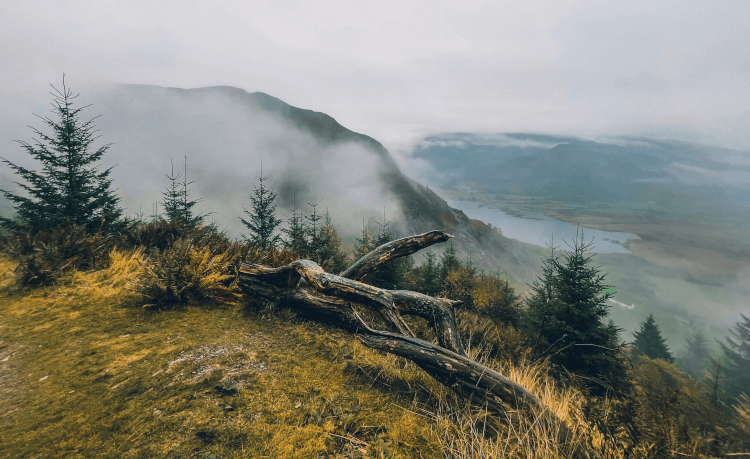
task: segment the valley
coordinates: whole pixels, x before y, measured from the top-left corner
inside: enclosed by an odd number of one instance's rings
[[[593,241],[595,258],[616,292],[609,317],[623,330],[623,339],[628,341],[648,314],[654,314],[670,346],[678,355],[685,346],[685,339],[698,331],[715,340],[726,336],[726,329],[747,310],[750,280],[750,252],[747,183],[729,178],[747,173],[745,164],[728,164],[723,158],[739,157],[722,149],[671,141],[623,139],[599,143],[577,138],[521,134],[486,134],[448,133],[427,138],[414,149],[411,158],[428,163],[441,196],[468,215],[498,227],[504,236],[534,245],[541,258],[553,237],[555,246],[565,249],[580,225],[586,242]]]

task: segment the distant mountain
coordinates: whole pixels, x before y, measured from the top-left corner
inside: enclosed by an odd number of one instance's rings
[[[321,200],[317,211],[329,211],[336,227],[346,236],[358,235],[364,221],[373,226],[386,215],[401,236],[441,228],[455,235],[455,246],[460,257],[471,257],[480,267],[503,270],[519,281],[532,280],[539,262],[526,245],[503,237],[500,232],[453,209],[434,192],[404,175],[383,145],[368,136],[351,131],[326,114],[294,107],[274,97],[260,92],[252,93],[233,87],[182,89],[140,85],[120,85],[89,93],[82,91],[81,102],[93,104],[82,117],[100,115],[96,122],[104,142],[113,144],[102,166],[114,165],[113,178],[129,214],[151,214],[162,197],[171,168],[184,174],[183,161],[187,155],[187,177],[193,198],[202,198],[199,211],[209,214],[232,235],[239,236],[243,229],[237,218],[250,203],[249,198],[261,170],[279,192],[279,212],[288,213],[294,204],[305,214],[308,202]],[[0,155],[12,161],[25,161],[20,147],[0,150]],[[23,139],[32,134],[24,132],[15,137]]]
[[[427,161],[436,171],[435,176],[444,188],[467,188],[496,194],[529,195],[576,203],[626,203],[630,206],[672,213],[702,213],[730,221],[746,221],[750,200],[750,161],[746,152],[675,141],[637,138],[617,138],[606,144],[577,138],[529,134],[484,134],[450,133],[426,138],[413,152],[414,157]]]

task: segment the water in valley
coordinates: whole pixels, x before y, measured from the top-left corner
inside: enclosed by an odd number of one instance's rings
[[[500,229],[504,236],[510,238],[544,247],[548,246],[553,237],[555,246],[566,248],[565,242],[571,243],[576,235],[576,231],[583,230],[585,242],[593,241],[592,251],[600,253],[630,253],[621,245],[628,239],[639,239],[637,235],[629,233],[611,232],[580,227],[576,225],[549,217],[540,212],[529,213],[521,217],[510,215],[497,208],[491,207],[479,201],[448,200],[450,206],[461,210],[470,218],[477,219]]]

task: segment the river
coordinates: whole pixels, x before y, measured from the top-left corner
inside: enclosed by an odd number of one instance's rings
[[[565,242],[571,243],[576,236],[577,231],[583,230],[584,242],[593,242],[592,252],[603,253],[630,253],[622,244],[628,239],[639,239],[637,235],[629,233],[611,232],[582,227],[549,217],[540,212],[527,214],[522,217],[513,216],[498,209],[478,201],[447,200],[450,206],[462,210],[468,217],[491,224],[499,229],[505,237],[545,247],[554,239],[555,246],[567,249]]]

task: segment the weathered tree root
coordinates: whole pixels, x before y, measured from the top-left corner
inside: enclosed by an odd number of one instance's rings
[[[396,240],[375,249],[340,275],[327,273],[311,260],[299,260],[278,268],[245,264],[240,267],[240,285],[260,302],[286,305],[309,318],[331,322],[356,334],[358,339],[367,346],[401,356],[412,361],[437,380],[480,406],[501,413],[506,411],[506,406],[516,407],[528,405],[558,426],[562,442],[572,438],[566,425],[540,403],[535,395],[501,374],[468,358],[456,327],[454,306],[461,303],[408,291],[382,289],[360,282],[384,264],[400,256],[406,256],[433,244],[446,241],[452,236],[441,231],[432,232]],[[402,318],[402,314],[424,317],[436,333],[439,345],[416,338]],[[392,331],[378,331],[369,326],[354,309],[354,305],[366,308],[380,316]]]

